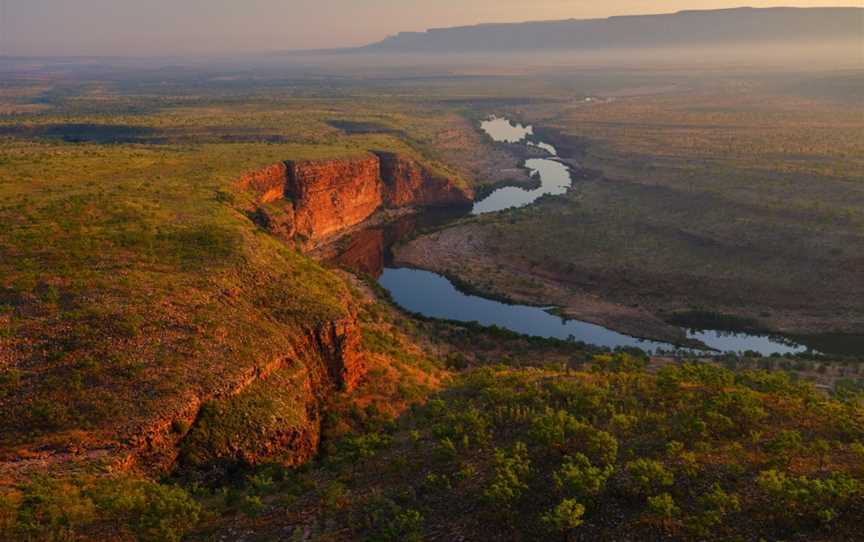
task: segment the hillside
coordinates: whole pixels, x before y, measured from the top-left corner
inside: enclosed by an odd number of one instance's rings
[[[505,24],[487,24],[460,27],[431,29],[425,32],[404,32],[360,49],[369,52],[434,53],[560,50],[593,50],[638,48],[701,47],[785,42],[810,43],[861,39],[864,8],[770,8],[766,9],[738,8],[721,10],[683,11],[674,14],[612,17],[607,19],[549,21]]]
[[[693,359],[520,335],[506,329],[430,319],[400,310],[373,277],[351,274],[317,252],[323,243],[363,261],[367,254],[343,234],[421,223],[423,206],[463,206],[473,194],[530,180],[515,145],[494,144],[476,126],[496,112],[523,119],[554,138],[564,157],[577,156],[623,180],[591,183],[580,203],[568,195],[490,217],[479,226],[500,228],[505,249],[533,233],[545,246],[520,250],[536,262],[525,278],[566,262],[586,238],[627,237],[620,253],[582,250],[582,260],[614,266],[648,252],[667,277],[688,262],[668,259],[653,240],[687,225],[687,242],[729,235],[727,214],[686,221],[656,205],[643,185],[620,189],[630,175],[676,189],[672,210],[696,200],[696,188],[736,197],[720,211],[791,190],[790,205],[819,200],[784,219],[818,225],[823,239],[853,239],[844,252],[827,243],[811,255],[826,262],[815,271],[831,279],[838,261],[860,270],[860,119],[823,105],[779,96],[742,80],[748,102],[713,95],[697,100],[683,93],[628,99],[629,90],[669,86],[669,72],[631,77],[578,73],[566,81],[531,76],[346,79],[223,78],[198,72],[72,79],[43,70],[40,77],[16,76],[0,96],[0,242],[0,542],[272,540],[400,542],[446,540],[712,540],[846,541],[855,539],[864,506],[864,366],[859,357],[730,355]],[[726,164],[769,148],[777,163],[746,177]],[[842,309],[860,297],[856,281],[843,299],[825,297],[826,306]],[[515,252],[483,280],[495,279],[523,258]],[[773,218],[764,230],[789,224],[750,203],[751,216]],[[734,127],[738,138],[719,148],[712,133]],[[595,204],[606,200],[646,210],[643,216]],[[658,158],[649,170],[619,148]],[[652,227],[635,236],[625,220],[632,216]],[[383,261],[384,245],[372,237],[372,265]],[[542,233],[531,220],[541,212],[555,229]],[[841,94],[857,81],[844,74],[831,92]],[[704,167],[672,176],[695,156]],[[792,278],[802,262],[795,260],[781,271]],[[473,224],[464,216],[449,231]],[[757,249],[765,237],[745,237]],[[452,259],[468,265],[470,253]]]

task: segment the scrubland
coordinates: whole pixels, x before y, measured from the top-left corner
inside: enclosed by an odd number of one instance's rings
[[[166,74],[145,78],[14,80],[0,94],[0,540],[581,540],[855,540],[864,508],[864,417],[860,363],[823,356],[774,358],[650,359],[638,351],[612,352],[590,345],[532,339],[478,326],[429,321],[399,312],[374,285],[315,261],[292,245],[267,234],[245,215],[238,176],[281,160],[343,157],[372,150],[398,150],[476,186],[526,181],[517,156],[478,134],[474,123],[488,113],[505,113],[547,129],[565,155],[592,171],[568,196],[456,226],[477,234],[477,257],[511,255],[489,288],[506,290],[507,273],[531,272],[626,303],[635,299],[664,314],[684,308],[748,314],[777,327],[799,312],[828,329],[856,329],[860,321],[861,173],[860,114],[822,96],[787,95],[771,86],[696,94],[662,75],[498,75],[397,80],[242,80]],[[320,324],[356,318],[367,373],[354,390],[327,389],[319,411],[310,408],[294,340]],[[320,415],[321,447],[309,463],[271,449],[266,434],[292,428]],[[141,429],[164,422],[176,453],[167,464],[127,455],[154,435]],[[616,100],[585,106],[583,97],[616,90]],[[165,414],[201,406],[191,424]]]

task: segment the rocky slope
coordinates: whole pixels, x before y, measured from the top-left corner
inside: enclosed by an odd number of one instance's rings
[[[279,327],[280,335],[258,348],[258,353],[241,368],[223,368],[221,359],[211,359],[206,369],[218,374],[216,378],[208,378],[202,368],[196,369],[184,387],[151,408],[139,403],[105,422],[105,429],[85,439],[52,437],[29,446],[24,444],[0,446],[0,480],[25,479],[39,472],[65,471],[77,465],[101,464],[122,470],[136,469],[161,475],[178,466],[205,469],[239,462],[250,464],[276,460],[287,465],[302,464],[318,451],[322,408],[335,394],[352,392],[366,374],[365,354],[361,345],[362,332],[356,314],[356,300],[346,295],[341,313],[323,320]],[[148,382],[140,382],[140,387],[145,396],[156,392]]]
[[[335,392],[351,392],[367,371],[361,344],[361,331],[355,314],[350,313],[347,317],[309,327],[295,339],[294,351],[249,375],[229,393],[215,397],[198,409],[190,430],[173,449],[180,454],[180,465],[186,468],[209,468],[223,464],[241,463],[251,465],[272,461],[288,465],[299,465],[309,460],[317,453],[321,432],[321,413],[323,405]]]
[[[364,221],[381,208],[392,208],[469,205],[473,199],[471,191],[461,186],[453,179],[438,175],[414,160],[392,153],[380,152],[359,157],[333,160],[290,161],[247,174],[239,180],[239,187],[253,196],[255,208],[248,211],[255,221],[270,231],[286,238],[292,238],[314,244],[334,236]]]

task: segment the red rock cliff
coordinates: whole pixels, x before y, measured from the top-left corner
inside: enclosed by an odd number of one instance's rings
[[[257,201],[261,203],[269,203],[284,197],[287,178],[287,165],[283,163],[278,163],[245,175],[239,180],[240,187],[245,190],[255,195]]]
[[[370,155],[365,157],[348,159],[296,162],[287,162],[287,183],[285,194],[294,201],[295,217],[295,232],[309,239],[322,239],[364,221],[381,206],[382,200],[378,158]]]
[[[331,237],[364,221],[382,207],[435,206],[469,205],[474,197],[471,192],[458,186],[452,179],[436,175],[417,162],[392,153],[381,152],[355,158],[307,161],[292,161],[272,166],[244,176],[239,183],[241,188],[252,194],[257,207],[248,214],[264,227],[286,238],[298,236],[307,241],[317,241]]]
[[[456,185],[452,179],[435,175],[426,168],[412,160],[406,159],[396,154],[380,152],[378,156],[380,161],[381,178],[384,184],[383,194],[385,205],[392,207],[415,206],[446,206],[471,205],[473,195],[464,189]]]
[[[221,387],[204,396],[193,396],[182,412],[168,413],[151,427],[142,430],[132,439],[133,449],[129,461],[155,472],[166,472],[179,460],[180,466],[188,468],[206,468],[215,464],[239,462],[252,465],[272,461],[288,465],[299,465],[311,459],[317,452],[320,439],[322,406],[335,391],[352,391],[366,374],[366,365],[361,343],[361,330],[355,314],[349,304],[345,317],[310,325],[298,330],[292,341],[292,348],[281,356],[256,366],[230,380],[223,382]],[[259,403],[259,397],[268,397],[266,403],[280,406],[257,415],[256,410],[248,407]],[[189,427],[188,431],[178,435],[176,427]]]

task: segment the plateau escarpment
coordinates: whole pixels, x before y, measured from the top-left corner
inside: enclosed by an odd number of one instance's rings
[[[279,236],[314,243],[330,238],[366,220],[381,208],[393,208],[471,205],[474,193],[462,186],[453,178],[437,174],[417,161],[392,153],[380,152],[357,157],[326,160],[293,161],[272,165],[240,178],[239,186],[254,196],[254,209],[249,212],[256,222]]]

